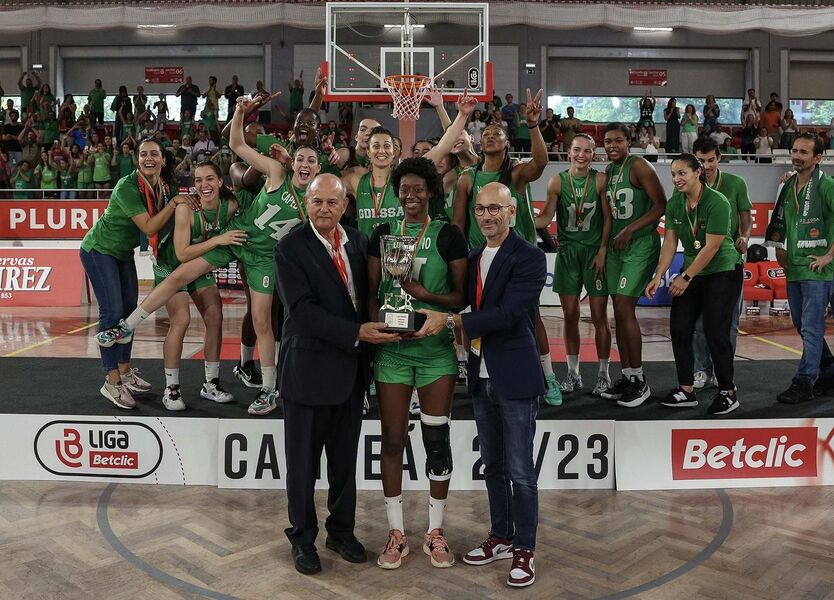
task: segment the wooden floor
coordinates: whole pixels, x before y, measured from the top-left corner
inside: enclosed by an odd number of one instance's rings
[[[651,599],[715,598],[834,599],[834,490],[830,487],[711,491],[645,492],[542,491],[540,498],[536,585],[525,591],[510,591],[504,583],[509,565],[506,561],[477,568],[460,563],[447,570],[434,569],[420,550],[421,534],[427,524],[426,493],[410,492],[405,497],[406,528],[412,536],[412,553],[399,571],[383,571],[372,563],[387,534],[380,492],[359,492],[358,536],[367,546],[371,563],[349,565],[319,544],[325,571],[310,578],[294,572],[283,530],[287,522],[284,492],[221,490],[213,488],[54,482],[1,482],[0,487],[0,599],[61,598],[155,599],[178,598],[499,598],[511,593],[523,598],[622,598],[634,596]],[[67,309],[0,308],[0,356],[98,356],[93,336],[97,316],[95,306]],[[737,360],[798,359],[801,344],[787,317],[742,317]],[[446,527],[450,544],[458,557],[481,541],[488,529],[486,494],[479,492],[456,492],[450,496]],[[645,361],[671,360],[667,309],[640,309]],[[138,367],[143,357],[159,357],[167,323],[163,316],[152,319],[138,331],[133,353]],[[555,357],[561,354],[562,319],[560,309],[543,310]],[[224,335],[237,339],[243,306],[233,298],[225,307]],[[191,357],[201,350],[202,329],[195,313],[184,354]],[[582,322],[583,356],[593,355],[591,325]]]

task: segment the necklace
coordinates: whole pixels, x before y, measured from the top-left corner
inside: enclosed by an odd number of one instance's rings
[[[590,185],[590,172],[584,177],[585,181],[585,187],[584,187],[581,199],[578,198],[579,194],[577,192],[577,185],[572,174],[568,173],[571,185],[573,201],[575,208],[575,212],[577,219],[576,224],[578,228],[582,228],[583,224],[583,209]]]

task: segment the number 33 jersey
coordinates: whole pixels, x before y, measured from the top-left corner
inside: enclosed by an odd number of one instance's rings
[[[641,217],[652,208],[652,202],[645,190],[632,184],[630,178],[630,172],[633,164],[634,156],[628,156],[621,164],[611,163],[607,170],[607,195],[612,214],[613,223],[612,225],[611,240],[627,226]],[[658,229],[659,220],[647,225],[632,234],[632,239],[645,236]]]

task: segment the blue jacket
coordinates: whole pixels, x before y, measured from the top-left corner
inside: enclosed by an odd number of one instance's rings
[[[546,383],[541,365],[535,330],[540,294],[546,280],[546,260],[543,252],[520,238],[515,230],[511,230],[499,249],[483,283],[481,307],[475,308],[477,277],[477,268],[483,248],[474,251],[469,255],[468,274],[468,300],[473,312],[462,314],[462,326],[469,339],[481,338],[481,357],[468,353],[469,393],[474,393],[482,358],[486,362],[491,383],[501,397],[509,399],[534,397],[546,393]]]

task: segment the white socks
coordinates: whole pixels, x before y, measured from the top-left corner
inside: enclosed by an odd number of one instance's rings
[[[169,387],[173,385],[179,385],[179,373],[180,369],[178,368],[172,369],[166,368],[164,369],[166,382],[166,387]]]
[[[402,504],[402,494],[394,497],[384,497],[385,508],[389,527],[389,530],[396,529],[404,533],[404,524]]]
[[[262,364],[261,368],[262,372],[262,378],[263,384],[262,389],[268,391],[275,391],[277,374],[277,368],[274,366],[267,366]]]
[[[242,366],[249,362],[253,361],[254,359],[255,346],[247,346],[241,343],[240,348],[240,362]]]
[[[548,353],[540,356],[540,360],[545,376],[549,377],[554,375],[552,364],[551,355],[548,351]]]
[[[567,364],[568,372],[569,372],[575,375],[579,375],[579,355],[566,355]]]
[[[429,501],[429,523],[427,532],[430,532],[435,529],[442,529],[446,506],[447,502],[446,499],[436,499],[430,496]]]
[[[644,378],[642,365],[640,368],[632,368],[631,371],[632,375],[637,377],[638,381],[643,381]]]
[[[125,320],[127,328],[131,330],[135,330],[141,322],[150,316],[150,313],[146,312],[141,306],[138,306]]]
[[[220,362],[212,362],[204,361],[205,374],[205,378],[206,382],[211,382],[215,379],[219,379]]]

